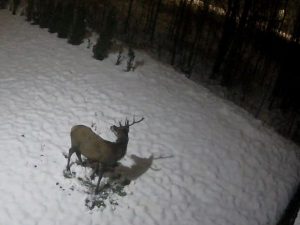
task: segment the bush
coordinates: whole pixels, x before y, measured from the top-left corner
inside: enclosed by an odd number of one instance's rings
[[[128,56],[127,65],[126,72],[130,72],[128,71],[133,70],[133,62],[135,58],[135,54],[132,48],[130,47],[128,51]]]
[[[75,14],[74,18],[75,18],[71,27],[71,30],[70,35],[68,39],[68,43],[75,45],[78,45],[82,43],[85,36],[86,31],[85,16],[85,10],[83,7],[79,7],[76,11]]]
[[[112,7],[111,7],[106,18],[106,21],[105,26],[103,30],[100,34],[96,44],[93,48],[94,58],[100,60],[102,60],[108,56],[108,53],[112,45],[112,39],[114,35],[117,23],[116,18],[116,13],[114,8]]]

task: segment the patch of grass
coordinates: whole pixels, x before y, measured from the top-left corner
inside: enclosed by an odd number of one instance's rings
[[[74,172],[69,171],[65,169],[64,171],[63,169],[63,176],[66,178],[71,178],[75,177],[76,173]]]
[[[89,189],[90,196],[85,200],[85,206],[91,210],[95,208],[95,207],[100,209],[102,210],[106,208],[107,206],[111,206],[114,210],[116,208],[115,207],[119,205],[118,201],[118,197],[123,197],[127,195],[126,191],[124,190],[125,186],[129,185],[130,184],[130,180],[126,179],[114,178],[110,178],[107,183],[103,185],[100,189],[99,193],[96,195],[93,194],[94,191],[96,186],[89,180],[87,180],[80,178],[77,179],[85,186]]]

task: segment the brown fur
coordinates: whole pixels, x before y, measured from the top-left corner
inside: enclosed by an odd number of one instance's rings
[[[70,171],[70,158],[75,152],[79,160],[82,163],[81,155],[83,155],[89,160],[94,161],[98,163],[97,170],[99,174],[99,178],[98,183],[96,188],[96,192],[98,192],[99,184],[103,174],[104,168],[112,167],[121,159],[125,156],[127,150],[129,127],[135,123],[141,122],[144,118],[143,117],[140,121],[134,121],[131,125],[127,119],[125,125],[113,126],[110,127],[111,131],[115,134],[117,138],[115,142],[111,142],[104,139],[92,131],[92,129],[86,126],[82,125],[77,125],[72,127],[70,135],[71,137],[71,147],[69,151],[67,166],[67,170]]]

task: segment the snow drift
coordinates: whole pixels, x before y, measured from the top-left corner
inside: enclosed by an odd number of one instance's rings
[[[0,11],[0,117],[2,121],[0,125],[0,192],[0,224],[25,225],[124,224],[135,224],[242,225],[263,225],[276,223],[293,193],[299,177],[299,159],[296,154],[297,147],[265,127],[241,109],[217,97],[206,89],[193,83],[167,66],[160,64],[142,52],[137,53],[137,59],[146,62],[134,72],[124,73],[125,65],[115,66],[116,55],[102,62],[93,59],[85,44],[75,47],[36,26],[32,26],[25,22],[23,17],[12,16],[6,11]],[[72,168],[74,176],[66,179],[63,174],[66,164],[65,154],[70,146],[69,129],[76,124],[84,124],[90,126],[103,137],[113,141],[113,136],[109,130],[109,125],[133,116],[145,116],[145,121],[130,130],[127,156],[122,161],[119,169],[131,182],[123,187],[121,194],[109,193],[109,197],[103,202],[106,206],[94,207],[91,211],[85,204],[91,197],[88,187],[82,183],[90,175],[90,169],[74,164]],[[105,178],[102,185],[110,179]],[[156,159],[162,156],[171,157]]]

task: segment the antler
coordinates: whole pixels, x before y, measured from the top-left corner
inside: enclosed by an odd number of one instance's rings
[[[129,123],[129,121],[126,117],[125,122],[123,126],[121,121],[119,121],[119,127],[129,127],[136,123],[142,122],[144,119],[144,117],[140,118],[142,119],[136,120],[135,121],[135,116],[133,116],[133,122],[131,123]]]
[[[132,125],[140,122],[144,120],[144,118],[143,116],[140,120],[136,121],[135,119],[135,115],[133,118],[133,121],[130,125],[128,120],[127,119],[127,124],[125,125],[129,126],[133,126]]]
[[[125,122],[123,126],[120,120],[119,125],[119,127],[124,126],[128,126],[128,127],[133,125],[134,124],[138,123],[144,120],[144,118],[143,116],[140,120],[136,121],[135,119],[135,115],[133,118],[133,122],[131,123],[129,123],[129,121],[126,117]]]

